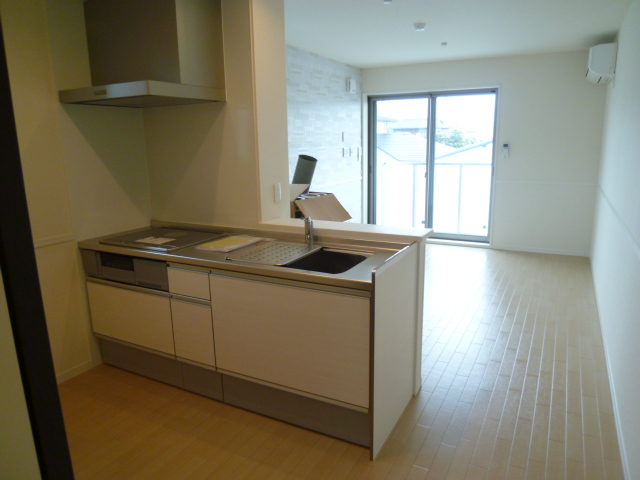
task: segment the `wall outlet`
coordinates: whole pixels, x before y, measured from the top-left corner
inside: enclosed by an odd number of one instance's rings
[[[346,83],[346,91],[349,93],[356,93],[357,89],[357,82],[355,79],[351,78],[347,78]]]
[[[278,183],[274,184],[274,202],[279,204],[282,200],[282,187],[281,183]]]

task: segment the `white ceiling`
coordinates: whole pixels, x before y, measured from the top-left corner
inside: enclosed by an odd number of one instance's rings
[[[287,43],[292,46],[361,68],[390,65],[561,51],[585,50],[594,45],[613,41],[632,0],[393,0],[389,5],[380,0],[285,0],[286,29]],[[416,32],[413,25],[417,22],[426,23],[426,31]]]

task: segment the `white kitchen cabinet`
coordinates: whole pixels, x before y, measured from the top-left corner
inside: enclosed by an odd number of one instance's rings
[[[172,265],[167,269],[168,277],[169,289],[171,293],[197,298],[210,300],[209,278],[208,271],[201,271],[190,269],[176,267]]]
[[[93,329],[96,334],[137,345],[168,354],[175,354],[169,295],[137,287],[115,286],[88,280],[87,284]]]
[[[203,304],[172,298],[171,307],[175,345],[175,353],[177,357],[211,366],[216,365],[211,307],[207,304]]]
[[[213,321],[216,338],[216,359],[218,369],[266,382],[272,385],[291,389],[365,408],[369,408],[370,312],[370,298],[357,295],[351,295],[211,274],[210,280]]]

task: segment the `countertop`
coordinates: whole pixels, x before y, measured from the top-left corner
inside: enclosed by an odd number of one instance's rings
[[[78,242],[78,248],[160,260],[172,263],[207,268],[221,273],[232,272],[248,275],[253,275],[328,286],[369,291],[373,291],[373,272],[410,244],[405,242],[400,243],[338,238],[320,237],[316,245],[346,250],[360,251],[370,253],[364,261],[347,271],[339,274],[328,274],[295,269],[286,267],[244,263],[226,260],[228,253],[199,250],[195,246],[187,247],[165,253],[125,247],[101,244],[100,240],[113,235],[108,235]],[[279,232],[265,231],[251,231],[221,227],[212,227],[186,228],[182,226],[173,227],[217,233],[231,234],[235,233],[248,234],[290,242],[303,243],[301,236]],[[249,246],[235,251],[234,253],[253,247]]]

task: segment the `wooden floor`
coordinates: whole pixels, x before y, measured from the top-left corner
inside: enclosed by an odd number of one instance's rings
[[[436,245],[427,247],[426,304],[423,344],[423,386],[419,395],[414,398],[377,461],[369,462],[369,450],[248,412],[103,365],[62,384],[60,390],[77,479],[332,479],[437,479],[460,480],[576,479],[614,480],[623,478],[608,381],[588,259]]]

